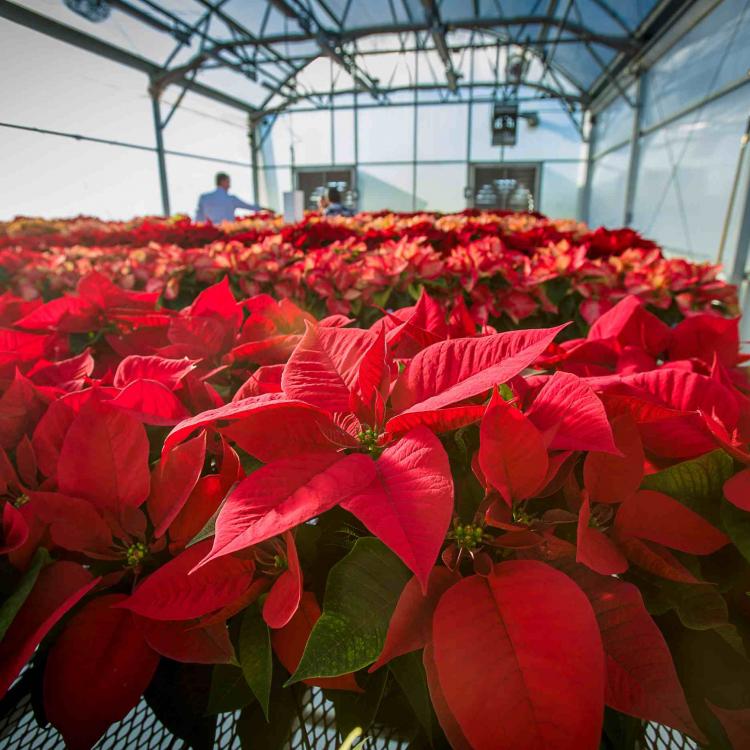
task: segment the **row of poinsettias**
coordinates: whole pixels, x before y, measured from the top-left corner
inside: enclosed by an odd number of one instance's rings
[[[71,748],[86,748],[138,701],[163,658],[202,664],[241,663],[251,689],[272,720],[282,688],[270,678],[272,668],[328,690],[361,690],[371,672],[420,650],[433,710],[452,746],[478,748],[598,748],[605,704],[623,713],[667,724],[699,739],[716,732],[706,705],[687,701],[666,643],[639,593],[662,585],[696,593],[720,630],[742,649],[732,588],[747,575],[750,492],[750,407],[735,321],[699,314],[670,329],[629,296],[595,323],[586,339],[554,344],[560,328],[508,332],[478,331],[461,304],[449,311],[423,294],[416,306],[391,313],[368,329],[352,328],[342,315],[316,322],[292,304],[260,296],[236,302],[225,282],[209,288],[178,315],[156,308],[156,296],[122,291],[96,274],[82,281],[83,293],[34,307],[6,296],[3,301],[0,418],[3,550],[18,582],[0,618],[0,687],[6,691],[41,643],[50,647],[43,665],[44,711]],[[345,557],[322,557],[310,541],[334,517],[359,537]],[[743,746],[741,706],[711,704],[738,748]],[[718,567],[702,564],[727,554],[735,567],[725,581]],[[242,618],[239,637],[226,626]]]
[[[400,307],[414,303],[412,296],[423,285],[445,301],[462,294],[475,320],[505,327],[542,327],[570,321],[582,331],[628,293],[637,296],[671,324],[684,315],[706,311],[737,312],[736,288],[719,279],[720,266],[664,257],[659,248],[630,229],[590,231],[581,223],[523,215],[501,216],[484,213],[477,216],[395,215],[327,219],[312,215],[299,224],[280,226],[276,219],[226,225],[237,230],[262,226],[264,231],[226,234],[218,228],[184,221],[137,225],[97,222],[89,229],[90,221],[66,223],[71,227],[84,225],[67,236],[15,230],[3,239],[0,225],[0,265],[4,269],[0,287],[30,300],[74,291],[82,277],[94,269],[125,289],[159,292],[169,305],[187,304],[198,292],[230,272],[232,286],[245,298],[262,292],[290,299],[322,314],[347,314],[368,325],[377,314],[376,307]],[[101,231],[114,242],[96,238]]]

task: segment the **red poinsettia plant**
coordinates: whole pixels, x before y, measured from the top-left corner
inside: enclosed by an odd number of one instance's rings
[[[0,225],[0,287],[31,301],[74,291],[81,278],[94,270],[128,291],[157,292],[174,310],[189,306],[199,292],[228,275],[238,296],[251,297],[261,293],[291,300],[319,316],[344,313],[367,327],[379,316],[378,307],[396,309],[413,304],[421,286],[446,305],[461,297],[477,321],[502,329],[550,327],[566,322],[571,324],[567,335],[584,334],[587,327],[629,293],[639,298],[670,325],[695,312],[718,312],[734,316],[738,310],[735,289],[718,278],[719,266],[664,257],[658,246],[630,229],[590,231],[582,222],[551,220],[541,215],[467,211],[449,215],[431,214],[362,213],[352,217],[328,218],[309,213],[300,223],[283,227],[279,218],[266,215],[218,227],[181,217],[125,222],[106,222],[84,218],[66,221],[22,219]]]
[[[670,327],[630,294],[596,320],[583,338],[571,338],[563,326],[500,331],[473,316],[462,298],[448,305],[423,292],[414,306],[388,310],[367,329],[339,313],[318,319],[292,302],[263,295],[237,300],[226,277],[179,310],[162,307],[155,293],[127,291],[93,272],[79,280],[76,293],[32,305],[8,294],[3,298],[0,373],[0,475],[4,603],[0,612],[0,685],[9,697],[33,693],[37,714],[60,731],[69,748],[89,748],[145,696],[159,718],[188,743],[205,747],[220,712],[242,710],[238,730],[264,747],[284,747],[310,685],[331,697],[339,730],[387,726],[415,746],[467,748],[561,748],[634,747],[642,722],[657,722],[713,747],[744,747],[748,743],[750,606],[750,387],[739,346],[738,320],[699,312]]]

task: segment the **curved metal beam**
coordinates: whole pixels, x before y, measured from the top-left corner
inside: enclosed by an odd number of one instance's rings
[[[532,89],[546,95],[541,98],[552,98],[561,99],[571,104],[587,105],[588,98],[584,95],[569,94],[537,82],[521,80],[518,85]],[[292,104],[298,101],[312,99],[313,97],[328,98],[354,94],[358,92],[355,88],[346,90],[313,92],[290,99],[280,106],[264,110],[259,115],[277,114],[286,110]],[[391,87],[387,89],[387,93],[394,93],[412,91],[430,91],[441,90],[445,88],[444,84],[436,83]],[[477,81],[470,83],[459,84],[459,89],[495,88],[518,83],[515,81]],[[465,101],[459,100],[454,103],[469,103]],[[425,106],[431,102],[424,102]],[[410,102],[407,106],[414,106]],[[397,103],[392,106],[399,106]]]
[[[629,37],[600,34],[582,25],[568,19],[550,18],[545,15],[523,15],[521,16],[503,16],[483,18],[470,17],[465,19],[446,21],[444,24],[447,31],[466,29],[482,30],[503,27],[512,27],[536,24],[559,28],[576,36],[581,41],[587,41],[623,51],[638,51],[641,43]],[[387,24],[346,29],[339,32],[330,31],[341,43],[375,35],[431,31],[426,21],[417,23]],[[258,43],[265,45],[300,42],[315,39],[315,35],[304,31],[300,33],[262,36],[257,39]]]

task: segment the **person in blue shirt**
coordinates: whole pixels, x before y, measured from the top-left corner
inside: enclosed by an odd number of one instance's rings
[[[343,205],[340,191],[335,187],[329,187],[319,199],[319,209],[324,216],[353,216],[353,211],[349,208]]]
[[[259,205],[247,203],[238,197],[228,192],[231,184],[230,177],[225,173],[221,172],[216,174],[216,190],[200,195],[196,212],[196,221],[210,221],[215,224],[225,221],[235,221],[235,209],[241,208],[255,212],[265,210]]]

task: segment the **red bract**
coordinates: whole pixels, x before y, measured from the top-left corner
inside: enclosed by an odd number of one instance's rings
[[[73,617],[51,650],[45,667],[44,688],[44,707],[47,718],[60,732],[70,750],[88,750],[112,723],[122,718],[134,707],[153,676],[160,658],[147,644],[129,612],[113,607],[124,599],[121,595],[108,595],[92,601]],[[109,667],[102,671],[103,663]]]
[[[374,465],[375,475],[370,485],[342,500],[341,505],[360,519],[368,529],[392,549],[416,575],[426,591],[428,578],[446,535],[453,510],[453,483],[448,458],[438,439],[425,427],[419,427],[407,433],[393,445],[387,447]]]
[[[161,536],[181,511],[200,478],[206,454],[206,433],[202,432],[198,436],[176,447],[161,460],[151,473],[150,493],[147,504],[149,515],[155,527],[154,536]]]
[[[620,574],[627,570],[628,564],[627,560],[614,542],[599,529],[591,525],[591,510],[589,500],[586,495],[580,507],[577,533],[576,560],[591,569],[603,575],[611,575]]]
[[[487,392],[497,384],[506,382],[528,367],[547,347],[564,325],[550,330],[526,331],[502,333],[484,337],[449,340],[428,347],[415,356],[409,363],[397,383],[392,395],[393,406],[397,411],[420,412],[435,410]]]
[[[356,492],[366,488],[375,477],[375,465],[369,457],[361,454],[342,456],[336,453],[312,453],[287,459],[280,459],[254,472],[241,483],[227,500],[216,522],[216,534],[211,551],[203,563],[259,543],[319,515]]]
[[[640,490],[630,497],[620,506],[615,519],[615,530],[618,536],[625,538],[633,537],[658,543],[673,549],[700,555],[710,554],[730,542],[727,536],[707,522],[696,513],[664,493],[647,490]]]
[[[417,577],[411,578],[402,591],[390,622],[386,640],[382,651],[377,660],[370,668],[371,672],[399,656],[424,647],[432,641],[432,620],[435,608],[444,592],[459,580],[457,575],[443,567],[434,567],[430,573],[426,593]]]
[[[150,481],[148,467],[149,444],[144,428],[138,420],[97,399],[91,399],[74,418],[66,433],[59,456],[58,483],[63,493],[87,499],[100,509],[119,515],[126,508],[137,508],[148,496]]]
[[[646,720],[662,722],[702,741],[702,734],[695,724],[688,706],[664,638],[649,615],[636,587],[610,576],[598,576],[580,568],[571,567],[566,570],[579,585],[589,598],[599,625],[605,653],[607,678],[605,700],[608,705],[620,711]]]
[[[531,496],[542,487],[547,474],[548,464],[547,450],[542,434],[521,411],[507,403],[495,392],[482,420],[480,431],[479,464],[486,479],[500,494],[509,506]]]
[[[434,657],[440,685],[449,708],[472,748],[497,749],[499,737],[505,747],[521,749],[547,747],[575,750],[599,748],[603,707],[605,663],[601,638],[592,608],[583,592],[566,576],[536,561],[514,561],[498,564],[489,577],[472,576],[456,584],[443,594],[435,611],[433,623]]]
[[[616,446],[622,455],[618,456],[594,450],[588,454],[584,463],[584,483],[593,501],[605,503],[617,503],[628,499],[639,487],[643,477],[645,456],[637,425],[630,413],[626,413],[612,420],[612,429]]]
[[[4,695],[8,688],[52,627],[84,596],[99,582],[81,566],[72,562],[62,561],[51,564],[41,571],[32,591],[15,617],[8,630],[0,643],[0,695]]]
[[[156,620],[184,620],[197,618],[220,609],[242,596],[250,587],[255,567],[253,561],[228,556],[204,565],[197,572],[187,575],[207,553],[211,542],[207,540],[188,548],[148,577],[137,587],[131,596],[121,601],[118,605],[140,615]]]
[[[156,620],[135,616],[134,623],[141,631],[148,646],[160,655],[178,662],[204,664],[220,664],[231,663],[236,657],[225,623],[221,622],[203,626],[198,621],[170,621]]]
[[[284,627],[293,617],[299,606],[302,593],[303,580],[293,534],[287,530],[283,535],[286,544],[285,557],[284,561],[286,568],[274,583],[263,606],[263,617],[269,627],[276,629]]]

